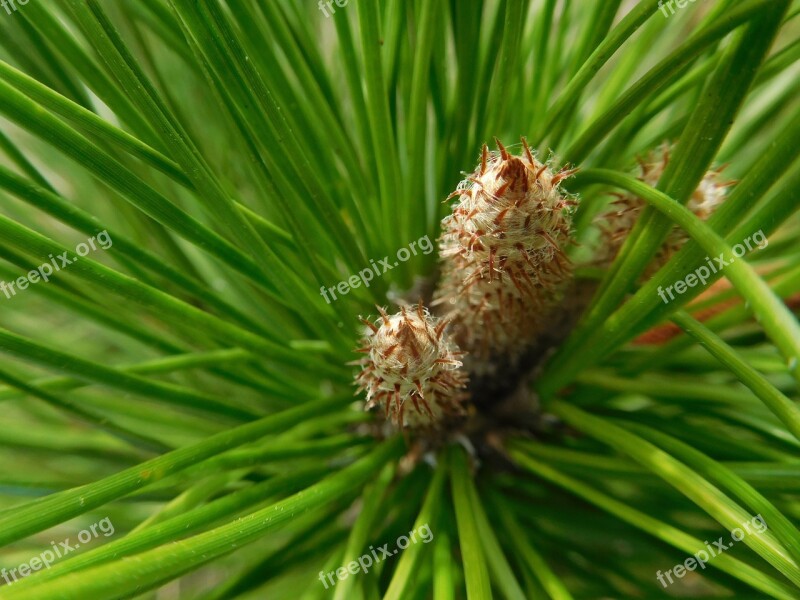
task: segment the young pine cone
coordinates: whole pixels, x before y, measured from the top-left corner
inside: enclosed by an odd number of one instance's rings
[[[620,194],[611,205],[611,209],[599,216],[596,220],[601,230],[601,236],[592,264],[597,267],[608,268],[616,257],[646,204],[642,199],[630,194]],[[707,172],[687,203],[687,207],[702,220],[706,220],[726,198],[727,188],[733,183],[720,181],[721,168]],[[639,172],[637,178],[655,188],[670,160],[670,148],[666,143],[655,151],[651,151],[644,159],[639,160]],[[674,227],[643,275],[643,279],[648,279],[665,264],[683,245],[689,237],[679,228]]]
[[[461,198],[452,213],[442,221],[443,233],[440,239],[442,278],[436,291],[434,303],[452,323],[455,341],[465,353],[469,371],[477,375],[496,374],[501,366],[506,371],[515,369],[521,357],[532,345],[547,323],[547,315],[554,308],[565,285],[571,278],[571,266],[563,251],[570,240],[570,208],[573,203],[559,191],[559,183],[573,171],[554,172],[534,158],[523,138],[524,154],[512,157],[498,140],[499,153],[490,153],[484,145],[481,161],[474,173],[460,183],[453,195]]]
[[[368,355],[357,363],[363,367],[356,379],[358,391],[367,390],[367,409],[380,405],[395,424],[401,427],[407,426],[416,428],[437,427],[448,417],[463,414],[462,404],[466,398],[467,374],[461,369],[460,352],[446,332],[447,321],[431,317],[420,302],[416,310],[401,309],[400,313],[390,316],[379,307],[380,317],[375,323],[361,319],[367,328],[359,351]]]

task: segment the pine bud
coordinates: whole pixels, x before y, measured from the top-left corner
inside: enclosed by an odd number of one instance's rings
[[[620,194],[612,204],[612,208],[595,219],[601,229],[601,238],[592,264],[598,267],[606,268],[611,265],[647,203],[633,194]],[[726,198],[727,189],[734,182],[722,182],[720,176],[722,169],[715,169],[707,172],[696,189],[692,194],[686,206],[700,219],[706,220]],[[666,143],[655,151],[651,151],[644,159],[639,159],[639,173],[636,178],[653,187],[656,186],[669,162],[671,148]],[[689,238],[680,228],[673,228],[662,246],[644,273],[643,278],[647,279],[667,263]]]
[[[497,141],[499,153],[490,153],[484,145],[481,161],[474,173],[461,182],[451,197],[457,196],[461,199],[442,223],[443,234],[439,241],[442,278],[436,291],[434,303],[453,324],[455,341],[466,353],[470,372],[481,375],[496,373],[500,366],[513,369],[547,323],[547,315],[555,307],[565,283],[571,279],[571,266],[563,251],[570,240],[570,210],[572,203],[559,191],[559,183],[573,171],[552,172],[548,166],[536,160],[523,138],[524,153],[514,157]]]
[[[467,374],[461,369],[460,352],[446,332],[447,320],[432,318],[421,302],[415,310],[401,309],[400,313],[390,316],[379,307],[380,318],[375,323],[362,319],[367,328],[359,351],[368,355],[357,363],[363,367],[356,379],[359,391],[367,391],[367,408],[382,406],[386,415],[397,425],[417,428],[438,427],[446,418],[463,414],[462,404],[466,398]]]

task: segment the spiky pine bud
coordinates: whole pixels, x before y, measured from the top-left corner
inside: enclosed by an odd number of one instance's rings
[[[463,414],[462,404],[466,397],[467,376],[459,359],[461,354],[446,331],[447,320],[433,318],[420,302],[415,311],[402,308],[400,313],[390,316],[379,307],[380,318],[374,322],[361,319],[367,327],[360,351],[368,355],[357,363],[363,367],[356,378],[359,391],[367,391],[367,408],[382,406],[386,414],[396,425],[420,428],[438,426],[445,418]]]
[[[496,140],[500,152],[491,154],[484,144],[480,163],[474,173],[461,182],[451,197],[461,197],[451,214],[442,221],[443,234],[439,241],[442,277],[435,294],[435,303],[453,323],[455,341],[466,352],[469,370],[480,375],[495,373],[499,365],[512,370],[546,323],[547,314],[555,306],[564,283],[571,278],[571,265],[563,252],[571,237],[570,201],[559,189],[559,183],[573,171],[552,172],[547,165],[536,160],[523,138],[524,153],[514,157]]]
[[[609,210],[598,217],[595,222],[600,226],[601,236],[592,264],[604,268],[611,265],[647,203],[633,194],[619,194]],[[707,172],[687,203],[687,207],[700,219],[706,220],[726,198],[727,189],[734,182],[722,182],[720,176],[723,169],[715,169]],[[644,159],[639,158],[639,172],[636,178],[655,188],[669,162],[671,150],[670,145],[664,144],[654,151],[650,151]],[[680,228],[673,228],[662,246],[646,270],[643,276],[645,280],[662,267],[683,245],[689,238]]]

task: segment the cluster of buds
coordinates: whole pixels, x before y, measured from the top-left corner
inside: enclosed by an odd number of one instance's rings
[[[567,170],[555,172],[535,158],[523,138],[523,155],[514,157],[497,141],[499,151],[491,154],[484,145],[480,163],[474,172],[463,181],[451,196],[460,197],[451,214],[442,221],[443,233],[440,242],[442,278],[436,291],[434,303],[453,324],[455,340],[467,354],[469,371],[477,375],[492,375],[500,366],[513,369],[520,358],[535,340],[571,277],[571,264],[563,252],[570,241],[572,201],[559,191],[559,183],[574,172]]]
[[[382,406],[386,416],[398,427],[436,427],[447,418],[463,414],[463,403],[466,397],[467,374],[461,369],[460,352],[446,332],[447,320],[433,318],[420,302],[414,311],[403,307],[399,313],[390,316],[379,307],[380,318],[374,322],[362,319],[367,328],[359,351],[367,356],[357,362],[362,368],[357,377],[358,393],[367,390],[367,408]]]
[[[616,194],[616,200],[611,203],[611,210],[602,214],[596,219],[601,235],[592,265],[606,269],[613,262],[647,203],[633,194]],[[733,183],[721,181],[722,167],[707,172],[696,189],[692,194],[686,206],[701,220],[706,220],[726,198],[727,190]],[[671,149],[669,145],[665,144],[655,151],[651,151],[646,157],[639,159],[639,172],[636,178],[653,187],[657,185],[669,162]],[[667,263],[689,238],[680,228],[673,228],[643,275],[646,280]]]
[[[547,164],[537,161],[524,138],[522,155],[514,156],[498,141],[498,152],[490,152],[484,144],[479,166],[457,188],[449,198],[459,198],[451,214],[442,221],[443,232],[440,241],[441,279],[434,293],[433,304],[443,319],[432,317],[421,303],[415,311],[406,309],[390,317],[383,309],[377,322],[363,321],[368,327],[360,352],[365,353],[356,381],[360,391],[367,390],[367,408],[382,406],[387,417],[400,427],[438,427],[445,419],[463,414],[468,375],[483,378],[507,374],[533,346],[541,332],[547,328],[548,318],[572,277],[572,267],[564,252],[571,239],[571,214],[573,202],[559,190],[560,183],[574,172],[569,170],[553,171]],[[452,336],[444,330],[451,323]]]

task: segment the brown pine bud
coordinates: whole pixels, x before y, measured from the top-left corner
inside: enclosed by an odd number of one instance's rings
[[[601,268],[606,268],[611,265],[647,203],[633,194],[620,194],[607,211],[596,219],[601,231],[601,236],[592,264]],[[727,190],[734,182],[721,182],[721,168],[707,172],[687,203],[687,207],[702,220],[706,220],[726,198]],[[636,178],[655,188],[670,160],[671,147],[665,144],[656,150],[651,152],[643,159],[639,159],[639,172]],[[689,238],[680,228],[673,228],[643,275],[646,280],[667,263]]]
[[[446,418],[463,414],[462,404],[466,397],[467,375],[461,367],[460,352],[445,330],[447,325],[445,320],[432,318],[421,302],[415,310],[402,308],[400,313],[389,316],[383,309],[379,308],[380,317],[375,323],[361,319],[367,327],[360,351],[368,355],[357,363],[363,367],[356,379],[358,391],[367,391],[367,408],[382,406],[386,415],[397,425],[417,428],[438,427]]]
[[[500,365],[513,369],[547,323],[547,316],[557,303],[564,284],[572,278],[571,266],[563,251],[570,240],[572,202],[559,190],[559,183],[573,171],[554,172],[546,165],[536,160],[523,138],[524,153],[514,157],[498,142],[499,153],[490,153],[484,145],[481,161],[474,173],[462,182],[451,196],[458,196],[460,201],[442,222],[443,232],[440,242],[442,277],[435,295],[435,303],[453,323],[455,341],[466,352],[469,370],[480,375],[495,373]]]

